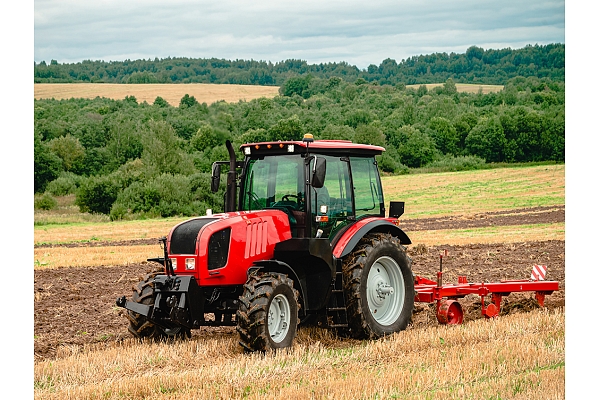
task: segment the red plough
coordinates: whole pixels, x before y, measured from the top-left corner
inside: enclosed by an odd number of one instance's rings
[[[461,324],[463,320],[463,313],[461,305],[457,300],[471,294],[478,295],[481,299],[482,315],[488,318],[498,317],[502,298],[514,292],[534,292],[539,305],[544,306],[545,296],[550,294],[559,289],[559,281],[545,281],[546,266],[534,265],[530,280],[503,280],[491,283],[470,283],[465,276],[458,276],[458,283],[443,285],[442,258],[448,254],[446,250],[440,256],[440,270],[437,274],[437,282],[420,276],[415,276],[415,302],[436,303],[436,316],[440,324]],[[491,294],[491,301],[486,307],[484,298]]]

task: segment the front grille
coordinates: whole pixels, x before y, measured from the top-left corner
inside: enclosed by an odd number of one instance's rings
[[[211,270],[221,268],[225,266],[228,258],[231,229],[232,228],[227,228],[213,234],[209,240],[208,249],[208,270]]]
[[[177,227],[176,227],[171,236],[170,248],[169,249],[170,254],[195,254],[196,243],[199,231],[203,227],[209,223],[216,220],[218,218],[202,218],[198,219],[194,219],[183,223]]]

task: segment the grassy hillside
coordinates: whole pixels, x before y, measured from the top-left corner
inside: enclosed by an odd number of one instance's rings
[[[405,218],[437,217],[451,215],[471,215],[475,213],[554,205],[565,205],[565,164],[555,165],[531,166],[471,171],[420,174],[401,176],[389,176],[381,178],[386,201],[406,201]]]

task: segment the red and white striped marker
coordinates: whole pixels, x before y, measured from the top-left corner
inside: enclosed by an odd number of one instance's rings
[[[543,265],[534,265],[532,269],[531,280],[536,281],[546,280],[545,279],[545,278],[547,270],[547,266]]]

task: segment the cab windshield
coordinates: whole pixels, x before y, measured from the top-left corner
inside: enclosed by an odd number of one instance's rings
[[[242,196],[242,210],[258,210],[266,208],[277,208],[286,211],[305,211],[304,201],[305,197],[304,172],[304,162],[299,154],[289,155],[266,156],[262,158],[249,160],[247,166]]]

